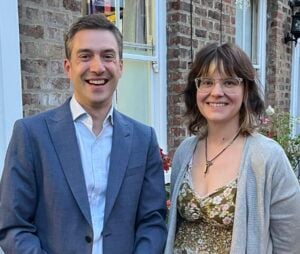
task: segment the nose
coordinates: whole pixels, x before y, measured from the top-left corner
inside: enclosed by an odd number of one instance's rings
[[[105,69],[104,63],[103,62],[100,56],[94,56],[91,62],[90,63],[90,71],[95,73],[98,74],[102,73]]]
[[[211,91],[211,95],[214,96],[223,96],[224,94],[223,88],[222,86],[222,82],[218,80],[215,80],[214,85]]]

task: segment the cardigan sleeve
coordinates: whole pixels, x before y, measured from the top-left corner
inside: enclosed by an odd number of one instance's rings
[[[196,136],[192,136],[185,139],[176,150],[172,162],[171,181],[171,195],[172,195],[176,181],[177,178],[180,171],[189,161],[192,155],[196,145],[198,141],[198,139]]]
[[[280,149],[277,155],[272,157],[274,158],[273,165],[275,167],[273,173],[271,193],[270,222],[270,232],[273,244],[273,254],[285,253],[294,254],[299,253],[300,247],[300,221],[299,217],[300,213],[300,189],[299,184],[287,158],[282,149]]]
[[[180,164],[180,160],[181,161],[179,152],[178,152],[179,150],[177,149],[174,155],[172,162],[171,179],[171,192],[170,194],[172,195],[174,188],[175,183],[179,172],[181,162]]]

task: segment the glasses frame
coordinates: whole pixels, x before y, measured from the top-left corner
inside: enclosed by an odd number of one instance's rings
[[[201,88],[199,81],[201,81],[201,79],[208,79],[213,81],[213,85],[210,91],[206,91],[209,92],[212,90],[216,83],[216,81],[222,81],[230,79],[236,79],[234,80],[238,81],[238,86],[240,86],[243,81],[243,78],[237,77],[230,77],[222,79],[217,79],[206,77],[198,77],[194,79],[195,84],[197,91],[201,91],[200,86]],[[223,81],[221,85],[223,92],[224,90]]]

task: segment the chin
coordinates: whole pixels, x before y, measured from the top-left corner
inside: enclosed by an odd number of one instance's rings
[[[228,122],[228,120],[226,119],[207,119],[208,122],[216,124],[222,124]]]
[[[207,118],[207,121],[215,124],[225,124],[232,123],[236,121],[238,122],[239,120],[239,118],[231,117],[227,117],[221,116],[223,117],[215,117]]]

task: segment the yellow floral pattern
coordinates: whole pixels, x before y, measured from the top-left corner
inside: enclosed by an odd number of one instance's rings
[[[182,222],[180,224],[176,234],[174,254],[228,254],[230,251],[235,205],[235,201],[237,189],[237,179],[222,187],[210,194],[204,197],[201,197],[193,190],[190,178],[190,166],[184,180],[181,186],[177,201],[177,207],[179,214],[182,218]]]

